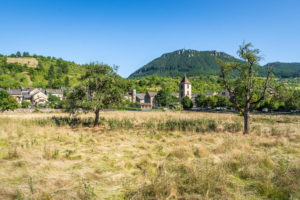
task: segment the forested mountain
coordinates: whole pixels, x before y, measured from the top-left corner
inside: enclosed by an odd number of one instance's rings
[[[181,77],[185,75],[190,76],[217,75],[219,75],[220,71],[219,67],[215,61],[215,57],[217,57],[224,61],[242,62],[241,60],[222,52],[212,51],[206,51],[186,50],[182,49],[169,53],[164,54],[160,57],[155,59],[139,69],[128,77],[131,78],[137,78],[152,75],[164,76],[175,77],[179,76]],[[266,66],[270,65],[274,67],[274,72],[275,76],[280,77],[286,78],[295,77],[300,77],[300,63],[282,63],[278,62],[276,63],[270,63],[262,67],[256,65],[256,69],[259,75],[264,76],[266,73]]]
[[[187,50],[181,49],[183,50],[178,50],[173,52],[164,54],[160,57],[155,59],[138,70],[132,74],[131,74],[129,78],[134,78],[147,76],[151,75],[168,76],[184,76],[185,73],[188,76],[211,75],[217,75],[219,72],[219,68],[215,60],[215,56],[225,61],[239,61],[239,60],[227,54],[222,52],[212,51],[205,51]]]
[[[266,66],[271,65],[269,66],[273,66],[274,70],[274,72],[275,76],[285,78],[300,77],[300,63],[290,63],[276,62],[272,62],[274,63],[269,63],[264,66]]]

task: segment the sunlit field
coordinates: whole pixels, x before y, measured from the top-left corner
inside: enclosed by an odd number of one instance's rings
[[[79,119],[70,120],[68,114],[58,113],[45,114],[41,113],[0,113],[0,199],[300,199],[300,115],[253,115],[251,119],[251,135],[242,135],[242,117],[235,114],[226,114],[194,112],[103,112],[101,117],[99,126],[93,128],[93,114],[82,115]]]

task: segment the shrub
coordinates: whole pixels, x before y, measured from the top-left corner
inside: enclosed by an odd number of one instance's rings
[[[26,101],[22,101],[21,105],[23,109],[24,108],[28,108],[31,104],[30,102]]]
[[[189,97],[187,96],[186,96],[182,98],[182,103],[181,101],[182,104],[184,109],[191,109],[193,107],[193,103]]]

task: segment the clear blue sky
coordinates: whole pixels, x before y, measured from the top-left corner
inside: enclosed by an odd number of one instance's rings
[[[120,66],[119,74],[126,77],[145,64],[164,53],[179,49],[212,50],[223,51],[235,56],[238,47],[243,41],[252,42],[256,48],[260,48],[265,59],[262,64],[273,61],[294,62],[300,62],[300,0],[294,0],[121,0],[102,0],[97,1],[85,0],[79,1],[63,0],[0,0],[1,9],[0,16],[0,54],[10,54],[19,51],[27,51],[41,55],[58,57],[79,63],[87,63],[93,61],[97,61]]]

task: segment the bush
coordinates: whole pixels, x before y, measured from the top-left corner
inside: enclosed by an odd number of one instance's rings
[[[20,107],[19,106],[19,105],[17,101],[5,91],[4,90],[0,90],[0,109],[1,111],[10,110],[14,110]]]
[[[31,104],[30,102],[26,101],[22,101],[21,105],[23,109],[24,108],[28,108]]]
[[[184,109],[191,109],[193,107],[193,103],[189,97],[187,96],[186,96],[182,98],[182,103],[181,101],[182,104]]]
[[[203,94],[199,94],[196,98],[195,100],[197,107],[202,107],[206,106],[205,99],[206,101],[206,96]]]

